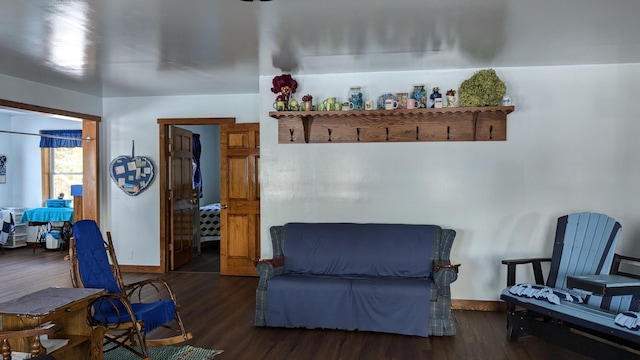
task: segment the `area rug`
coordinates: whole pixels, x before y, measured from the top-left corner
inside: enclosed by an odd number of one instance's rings
[[[187,345],[188,346],[165,346],[149,347],[149,354],[152,360],[207,360],[212,359],[217,355],[221,354],[224,350],[215,350],[199,348]],[[104,353],[104,360],[139,360],[141,358],[126,349],[120,347]]]

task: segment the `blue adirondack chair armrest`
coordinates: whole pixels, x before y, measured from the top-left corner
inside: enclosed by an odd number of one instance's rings
[[[542,273],[542,268],[541,266],[542,262],[551,262],[551,258],[526,258],[524,259],[516,259],[502,260],[502,264],[507,265],[507,286],[512,286],[516,284],[516,271],[517,265],[527,264],[531,264],[533,269],[536,284],[540,285],[544,285],[544,277]]]
[[[611,274],[622,275],[635,278],[640,278],[640,258],[629,256],[620,255],[615,252],[610,272]]]

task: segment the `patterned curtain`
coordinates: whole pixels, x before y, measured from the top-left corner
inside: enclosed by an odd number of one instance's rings
[[[41,130],[40,132],[41,136],[40,147],[43,148],[74,147],[82,147],[82,130]]]

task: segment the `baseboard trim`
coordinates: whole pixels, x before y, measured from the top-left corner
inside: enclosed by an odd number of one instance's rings
[[[506,303],[502,301],[493,301],[471,300],[466,300],[452,299],[452,310],[460,310],[483,311],[503,312],[507,310]]]
[[[120,265],[120,271],[122,272],[137,273],[157,273],[159,274],[164,273],[161,268],[160,266],[146,266],[126,265]]]

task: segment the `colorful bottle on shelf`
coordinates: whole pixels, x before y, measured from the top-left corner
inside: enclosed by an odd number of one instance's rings
[[[361,89],[362,88],[358,86],[350,87],[349,96],[350,108],[354,110],[363,110],[364,108],[364,104],[363,95]]]
[[[416,108],[426,108],[427,106],[427,99],[426,90],[424,89],[425,85],[415,85],[411,94],[411,98],[415,100],[416,102]]]
[[[439,88],[434,86],[432,94],[430,95],[431,103],[431,108],[442,108],[443,106],[442,100],[442,96],[439,92]]]

